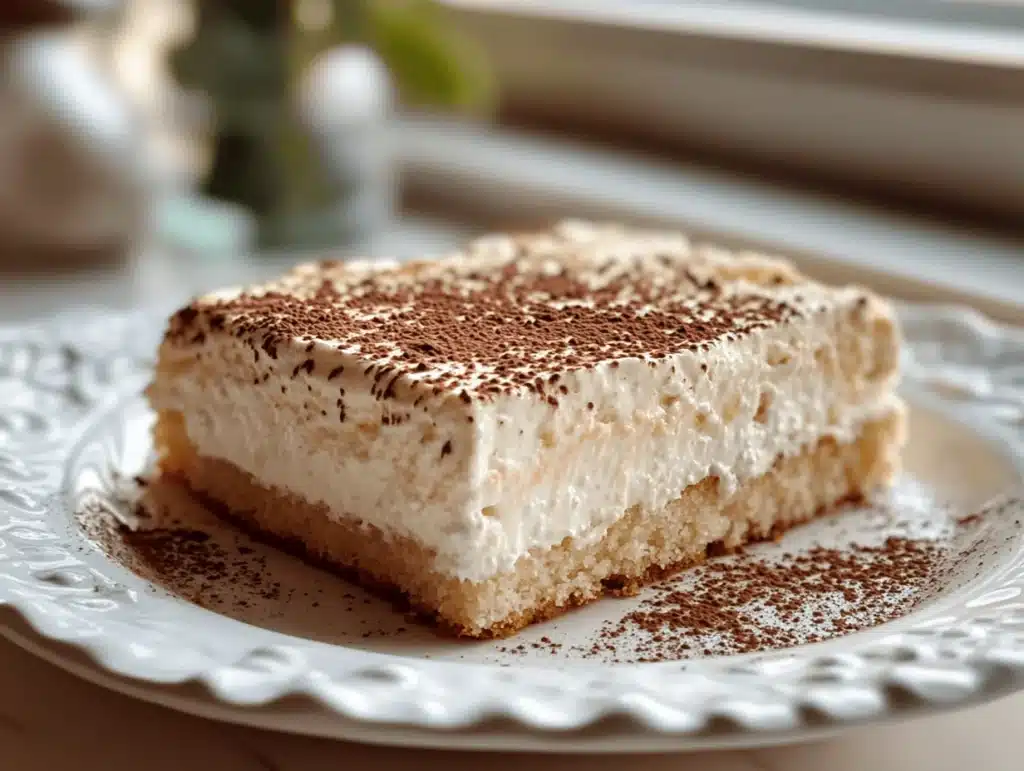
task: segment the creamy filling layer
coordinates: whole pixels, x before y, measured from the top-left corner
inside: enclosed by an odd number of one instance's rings
[[[200,454],[229,461],[263,483],[327,506],[333,516],[355,519],[383,530],[413,538],[435,553],[438,572],[476,582],[506,571],[532,549],[547,549],[569,537],[585,542],[596,540],[629,508],[659,509],[679,496],[686,487],[714,475],[727,497],[745,480],[766,473],[779,456],[794,456],[827,436],[845,442],[855,439],[862,425],[901,408],[893,393],[895,375],[891,367],[875,374],[870,363],[888,357],[892,336],[837,335],[834,317],[818,319],[757,330],[737,340],[719,341],[705,351],[680,353],[655,360],[632,358],[565,373],[559,381],[565,392],[556,410],[530,394],[500,395],[489,401],[452,401],[427,410],[375,400],[362,380],[348,374],[336,378],[295,376],[306,357],[329,354],[329,346],[282,350],[273,370],[253,361],[250,351],[229,335],[207,341],[202,359],[186,348],[164,347],[159,374],[149,393],[155,408],[181,412],[190,438]],[[333,402],[340,388],[345,389],[346,419],[309,407]]]

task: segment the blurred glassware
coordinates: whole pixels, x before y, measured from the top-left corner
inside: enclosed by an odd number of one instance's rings
[[[433,3],[373,0],[196,0],[193,36],[171,53],[169,64],[176,81],[190,92],[203,94],[210,113],[210,167],[199,189],[202,195],[247,213],[255,221],[252,228],[229,225],[237,235],[254,231],[258,249],[270,251],[324,247],[358,242],[387,223],[393,207],[394,187],[384,128],[393,98],[390,71],[405,102],[486,111],[493,102],[493,84],[479,54],[464,40],[451,34]],[[182,237],[195,236],[184,206],[178,206],[172,229]]]

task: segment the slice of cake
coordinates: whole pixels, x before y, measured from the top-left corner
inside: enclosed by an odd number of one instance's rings
[[[310,557],[347,570],[365,584],[398,590],[457,634],[475,637],[504,635],[610,592],[621,592],[704,559],[706,553],[769,537],[891,480],[904,434],[902,405],[895,396],[899,338],[890,306],[863,289],[826,287],[806,279],[785,261],[692,245],[684,236],[567,222],[549,232],[518,237],[486,237],[447,259],[402,264],[326,262],[301,266],[271,284],[205,296],[174,315],[148,395],[158,415],[155,438],[162,469],[256,532],[301,548]]]

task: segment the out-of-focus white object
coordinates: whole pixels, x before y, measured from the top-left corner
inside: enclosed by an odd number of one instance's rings
[[[301,97],[303,111],[313,129],[323,131],[376,124],[385,119],[391,109],[392,89],[389,74],[382,60],[369,48],[353,45],[334,48],[321,54],[310,68],[306,76]]]
[[[37,261],[44,255],[64,259],[123,253],[137,234],[145,216],[145,169],[130,108],[81,46],[67,33],[47,32],[16,36],[0,46],[0,71],[0,252],[2,260]]]
[[[391,78],[382,60],[371,50],[361,46],[347,45],[324,51],[311,66],[298,89],[298,107],[339,192],[338,213],[359,232],[382,227],[391,216],[394,208],[395,188],[392,154],[385,128],[394,102]]]

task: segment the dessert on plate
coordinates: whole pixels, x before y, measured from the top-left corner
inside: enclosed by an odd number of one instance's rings
[[[273,283],[201,297],[171,317],[148,396],[158,416],[155,432],[160,468],[253,531],[300,548],[309,557],[346,570],[364,584],[399,591],[450,630],[468,637],[503,636],[610,592],[624,592],[723,550],[768,537],[886,484],[895,472],[904,435],[904,407],[895,395],[899,338],[891,306],[866,290],[813,283],[783,260],[695,245],[682,235],[568,221],[545,233],[484,237],[445,259],[405,263],[323,262],[299,266]]]

